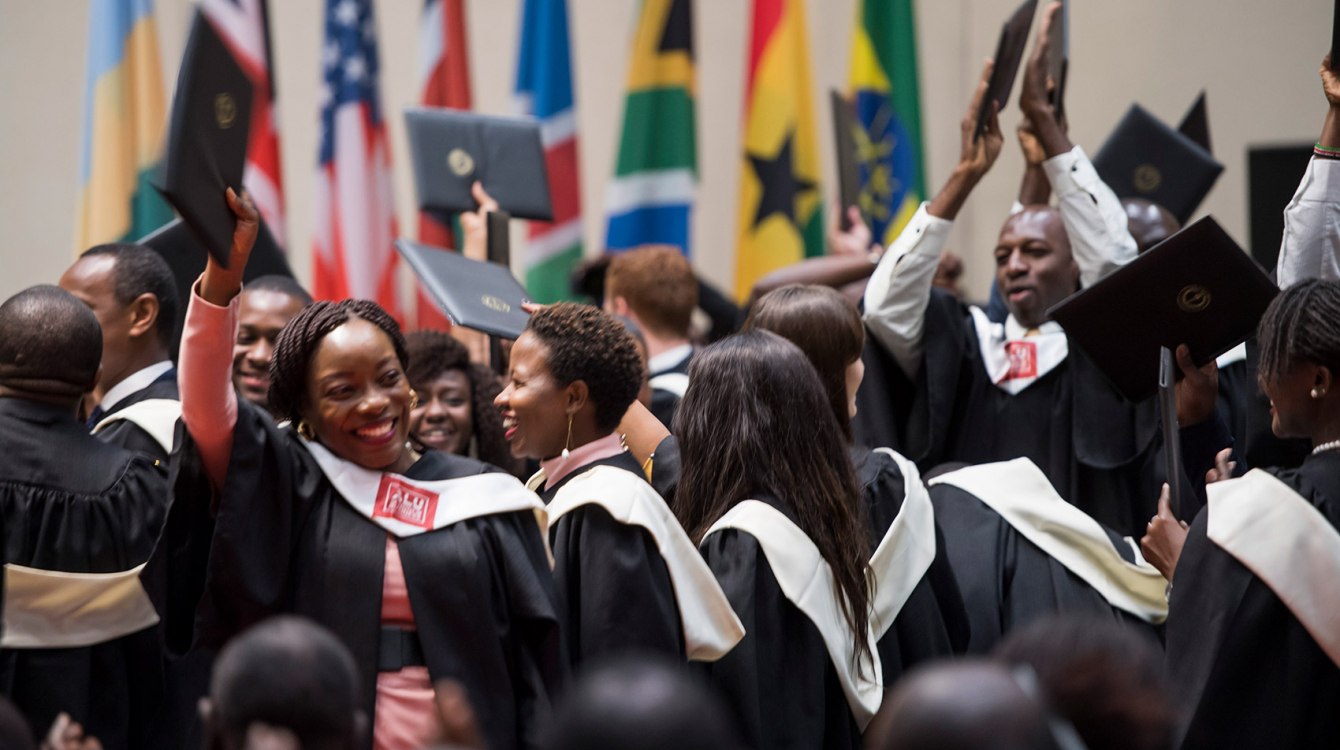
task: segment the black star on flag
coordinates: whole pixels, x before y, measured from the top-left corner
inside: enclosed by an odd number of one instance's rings
[[[796,198],[803,193],[815,189],[815,183],[799,178],[793,170],[792,157],[794,131],[789,134],[777,153],[771,160],[751,153],[748,156],[762,189],[753,225],[755,231],[771,214],[780,213],[787,217],[797,229],[801,230],[795,208]]]

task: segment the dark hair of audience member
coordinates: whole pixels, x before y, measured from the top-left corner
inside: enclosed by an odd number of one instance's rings
[[[985,748],[1008,750],[1055,750],[1056,743],[1049,724],[1047,711],[1019,682],[1018,678],[1005,666],[978,659],[932,662],[916,667],[901,679],[885,696],[882,707],[865,732],[866,747],[872,750],[981,750]]]
[[[526,330],[548,348],[547,367],[561,388],[579,380],[586,383],[593,404],[596,427],[601,430],[612,430],[619,424],[628,408],[637,398],[644,374],[644,365],[635,340],[625,327],[612,316],[593,306],[575,303],[561,303],[544,307],[531,315]]]
[[[20,392],[48,398],[75,401],[96,384],[102,353],[102,330],[94,313],[77,298],[57,286],[39,285],[20,291],[0,305],[0,385]]]
[[[402,367],[407,368],[409,363],[405,340],[397,321],[377,303],[367,300],[344,300],[338,302],[320,301],[306,307],[288,322],[278,337],[270,366],[271,382],[269,392],[270,411],[280,420],[289,420],[296,425],[302,418],[301,412],[307,397],[307,371],[313,356],[324,337],[352,318],[360,318],[380,328],[390,339]]]
[[[598,662],[584,671],[557,706],[540,742],[543,750],[733,750],[740,747],[735,723],[720,699],[704,682],[693,679],[682,667],[648,656],[624,656],[612,661]]]
[[[0,695],[0,750],[36,750],[37,746],[27,721],[10,700]]]
[[[1159,653],[1150,639],[1110,618],[1091,616],[1050,616],[1013,630],[998,646],[993,656],[1006,664],[1025,664],[1033,669],[1053,712],[1069,721],[1090,750],[1164,750],[1171,747],[1178,718],[1171,689],[1164,678]]]
[[[269,274],[254,279],[245,283],[243,292],[268,291],[286,295],[300,301],[304,306],[312,304],[314,300],[308,291],[292,277],[278,274]]]
[[[156,251],[142,245],[127,243],[111,243],[92,247],[81,254],[80,258],[105,255],[115,258],[112,274],[114,295],[119,305],[128,305],[144,294],[153,294],[158,301],[158,314],[155,325],[159,342],[165,347],[171,348],[174,338],[180,302],[178,298],[176,283],[169,265]]]
[[[811,362],[823,383],[835,416],[847,440],[852,439],[846,378],[847,370],[861,355],[865,340],[865,329],[858,309],[836,289],[815,285],[793,285],[777,289],[765,295],[754,304],[744,325],[744,330],[760,329],[771,331],[796,344]]]
[[[223,750],[242,750],[249,725],[256,723],[287,729],[296,735],[303,750],[351,750],[359,746],[368,720],[360,709],[359,676],[351,653],[330,631],[311,621],[295,616],[278,616],[262,622],[231,641],[219,654],[211,678],[210,707],[205,718],[207,731],[221,741]]]
[[[504,436],[501,414],[492,402],[503,389],[496,375],[489,369],[470,361],[468,348],[449,334],[441,331],[424,329],[412,332],[405,336],[409,364],[406,369],[406,377],[419,394],[421,400],[425,398],[424,388],[451,370],[459,370],[470,382],[471,396],[472,428],[478,459],[510,471],[516,463]]]
[[[1258,326],[1259,359],[1258,370],[1260,379],[1266,383],[1277,382],[1286,376],[1291,368],[1301,360],[1327,367],[1334,376],[1340,375],[1340,282],[1310,279],[1298,283],[1281,292],[1266,310]]]
[[[831,567],[860,658],[868,657],[870,589],[868,578],[869,547],[858,500],[859,488],[840,429],[822,382],[800,348],[772,332],[756,330],[731,336],[699,352],[689,368],[690,385],[676,413],[674,430],[681,453],[682,475],[676,497],[676,515],[695,542],[700,542],[710,526],[736,504],[765,494],[782,502]]]

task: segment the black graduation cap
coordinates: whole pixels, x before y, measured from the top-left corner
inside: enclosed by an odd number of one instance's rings
[[[1088,288],[1081,291],[1049,310],[1049,315],[1062,325],[1071,341],[1075,342],[1130,401],[1141,401],[1158,391],[1161,348],[1186,344],[1196,365],[1200,367],[1248,338],[1278,290],[1263,271],[1210,216],[1187,227]]]
[[[156,252],[168,263],[172,271],[180,302],[178,307],[177,334],[171,351],[176,351],[192,287],[205,270],[207,256],[204,246],[194,232],[190,230],[181,218],[177,218],[138,241]],[[244,283],[266,275],[293,276],[285,256],[262,218],[256,241],[243,274]]]
[[[163,184],[159,190],[183,218],[205,249],[226,267],[228,263],[236,217],[227,204],[226,189],[241,190],[248,141],[253,85],[202,12],[197,8],[183,57],[171,114]]]
[[[1206,101],[1206,93],[1203,89],[1178,127],[1178,132],[1186,136],[1199,145],[1208,153],[1213,154],[1210,137]]]
[[[1208,193],[1223,170],[1223,166],[1204,148],[1190,137],[1174,130],[1156,118],[1138,104],[1134,104],[1093,159],[1094,167],[1105,183],[1121,198],[1144,198],[1162,206],[1171,212],[1184,225]]]
[[[538,121],[532,118],[492,116],[443,108],[409,107],[404,110],[420,207],[442,214],[476,210],[477,206],[471,192],[473,182],[479,181],[500,207],[515,217],[546,221],[553,219],[546,164]]]
[[[469,259],[458,253],[400,238],[396,243],[397,251],[404,257],[428,291],[447,314],[453,324],[503,338],[515,340],[524,332],[529,316],[521,305],[532,301],[529,295],[506,267],[493,263]]]
[[[1058,122],[1064,117],[1064,95],[1068,73],[1069,57],[1069,0],[1061,0],[1062,6],[1049,30],[1047,71],[1055,86],[1049,97]]]
[[[1037,0],[1025,0],[1004,24],[994,59],[994,66],[988,86],[987,96],[983,100],[978,116],[974,139],[985,131],[990,112],[990,102],[998,102],[1000,113],[1005,111],[1019,66],[1024,56],[1028,35],[1036,9]]]
[[[857,128],[854,104],[834,88],[830,93],[830,102],[832,110],[839,182],[839,218],[840,228],[844,231],[850,230],[850,221],[847,215],[848,207],[859,206],[860,183],[858,153]]]

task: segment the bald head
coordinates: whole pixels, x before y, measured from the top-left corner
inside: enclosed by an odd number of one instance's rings
[[[1129,232],[1136,241],[1138,253],[1142,254],[1180,230],[1180,223],[1167,209],[1146,199],[1134,198],[1126,198],[1121,201],[1127,215]]]
[[[1046,321],[1046,311],[1076,291],[1079,284],[1079,268],[1073,258],[1069,240],[1059,210],[1046,205],[1030,205],[1010,217],[1002,228],[995,253],[997,285],[1011,314],[1026,328],[1036,328]]]
[[[0,388],[44,398],[75,399],[96,386],[102,351],[102,332],[95,314],[76,297],[56,286],[40,285],[21,291],[0,305]]]
[[[912,672],[887,697],[868,734],[869,747],[879,750],[1050,750],[1055,747],[1042,708],[1023,690],[1008,669],[997,664],[967,661],[932,665]]]

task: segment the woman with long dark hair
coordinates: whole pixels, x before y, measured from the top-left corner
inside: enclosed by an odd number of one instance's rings
[[[242,275],[259,225],[255,207],[229,190],[228,201],[239,218],[227,269],[211,258],[190,302],[179,360],[185,442],[173,458],[174,499],[146,578],[166,590],[165,629],[170,648],[179,653],[197,645],[214,649],[248,626],[275,613],[298,613],[328,627],[352,650],[362,676],[362,707],[373,724],[367,746],[376,750],[411,750],[424,746],[437,724],[432,681],[451,677],[464,685],[489,746],[498,750],[533,746],[537,723],[563,675],[559,625],[541,527],[542,505],[518,480],[475,460],[434,450],[421,454],[407,445],[411,412],[418,398],[405,375],[408,357],[399,327],[386,310],[366,299],[316,303],[299,312],[279,334],[271,364],[269,407],[284,425],[237,395],[229,378]]]
[[[1340,615],[1335,583],[1340,577],[1340,363],[1340,283],[1313,279],[1293,285],[1276,298],[1259,323],[1259,382],[1271,405],[1273,434],[1282,438],[1309,438],[1312,454],[1297,469],[1258,468],[1237,479],[1224,479],[1226,465],[1212,471],[1207,503],[1187,529],[1171,513],[1166,489],[1142,547],[1170,581],[1166,671],[1186,712],[1177,741],[1181,748],[1340,747]],[[1214,379],[1203,380],[1213,404]],[[1222,426],[1220,446],[1228,446],[1227,428]]]
[[[489,368],[471,362],[468,348],[449,334],[438,330],[425,329],[406,334],[406,348],[410,361],[406,374],[411,386],[419,396],[418,405],[410,411],[409,438],[417,447],[475,458],[517,475],[524,467],[513,457],[504,437],[501,415],[492,402],[503,389],[497,377]]]
[[[655,652],[674,659],[713,660],[730,649],[741,637],[740,625],[718,585],[662,498],[648,484],[640,463],[625,448],[616,427],[637,396],[644,378],[644,364],[632,335],[614,317],[592,306],[566,303],[536,309],[511,351],[508,384],[495,400],[502,412],[505,435],[516,457],[538,459],[541,468],[528,484],[546,502],[554,564],[554,582],[564,620],[563,638],[574,666],[600,655],[636,650]]]
[[[860,490],[826,392],[813,367],[797,346],[766,330],[735,335],[701,351],[691,366],[690,385],[675,417],[682,467],[675,513],[696,542],[744,625],[746,636],[732,652],[705,669],[729,701],[750,747],[771,750],[791,748],[860,748],[862,731],[878,708],[882,693],[881,670],[870,623],[869,542],[861,517]]]
[[[811,285],[793,285],[774,290],[756,301],[745,324],[745,330],[770,330],[797,345],[817,371],[844,439],[860,486],[875,585],[873,617],[886,687],[891,686],[906,670],[923,661],[962,652],[968,646],[968,625],[958,587],[946,556],[930,500],[914,463],[888,448],[871,449],[852,443],[851,420],[856,411],[856,393],[865,374],[861,356],[865,341],[865,329],[856,306],[836,289]]]

